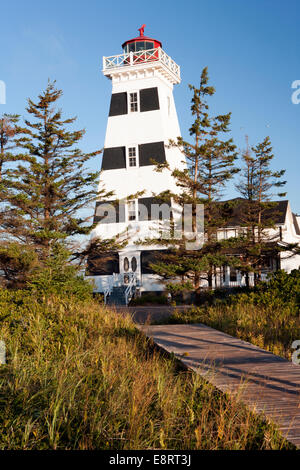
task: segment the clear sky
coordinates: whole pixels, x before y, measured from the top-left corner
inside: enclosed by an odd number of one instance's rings
[[[207,65],[211,83],[217,90],[211,102],[213,114],[232,112],[232,135],[238,148],[244,147],[245,134],[249,135],[249,143],[255,145],[267,135],[271,138],[275,154],[274,169],[286,168],[286,189],[294,212],[300,213],[300,164],[299,151],[300,105],[291,104],[292,82],[300,79],[300,37],[299,30],[300,0],[191,0],[187,1],[169,0],[145,2],[132,1],[72,0],[52,0],[47,2],[39,0],[1,2],[1,23],[0,38],[1,50],[0,79],[6,83],[7,91],[6,105],[0,103],[0,112],[11,112],[23,115],[27,97],[35,98],[46,85],[48,78],[57,80],[57,86],[65,91],[60,104],[67,116],[78,115],[78,127],[85,127],[87,132],[81,147],[87,152],[103,147],[111,90],[111,82],[101,74],[102,57],[121,53],[121,44],[126,40],[138,35],[137,29],[145,22],[145,34],[162,41],[164,50],[181,66],[182,83],[175,86],[174,93],[182,135],[187,138],[191,121],[189,83],[198,85],[202,68]],[[232,185],[224,196],[233,197],[237,195]],[[100,169],[101,157],[94,164]]]

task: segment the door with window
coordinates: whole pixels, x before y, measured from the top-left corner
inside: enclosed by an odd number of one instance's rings
[[[119,261],[120,259],[120,272],[123,276],[124,282],[126,285],[129,281],[131,275],[133,272],[140,281],[141,271],[140,256],[140,252],[127,252],[129,253],[120,254]]]

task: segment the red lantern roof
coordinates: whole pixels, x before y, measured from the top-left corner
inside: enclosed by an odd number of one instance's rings
[[[122,49],[123,47],[124,52],[137,52],[141,50],[144,50],[157,48],[162,47],[162,43],[159,41],[155,39],[145,36],[144,35],[144,31],[145,25],[143,25],[140,29],[139,27],[140,36],[137,37],[126,41],[122,44]]]

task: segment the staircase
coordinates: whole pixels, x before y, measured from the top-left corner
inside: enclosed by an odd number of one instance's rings
[[[132,273],[127,274],[114,274],[112,281],[107,288],[104,293],[104,299],[106,305],[122,305],[126,306],[134,295],[135,294],[138,283],[136,276]]]
[[[106,303],[108,305],[127,305],[126,303],[126,299],[125,292],[127,287],[125,286],[114,286],[111,291],[107,298]]]

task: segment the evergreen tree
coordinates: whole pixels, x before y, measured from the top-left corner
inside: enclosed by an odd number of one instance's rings
[[[242,159],[244,166],[241,179],[239,183],[236,187],[244,199],[242,203],[241,220],[244,227],[244,232],[240,239],[236,241],[240,248],[240,267],[242,271],[246,273],[246,282],[249,286],[249,272],[254,272],[256,280],[260,280],[263,265],[265,260],[270,256],[276,256],[280,251],[293,249],[292,244],[285,247],[278,245],[279,237],[277,233],[271,234],[271,230],[275,228],[275,222],[278,214],[277,203],[270,200],[275,196],[274,192],[274,188],[280,188],[286,184],[286,181],[281,180],[286,170],[276,171],[271,170],[271,163],[274,157],[269,136],[262,141],[250,150],[247,139],[247,147],[242,155]],[[279,192],[276,196],[283,197],[287,194]]]
[[[13,151],[15,150],[16,146],[16,139],[21,132],[25,132],[25,129],[22,129],[19,125],[19,115],[13,114],[3,114],[0,120],[0,184],[5,179],[6,173],[9,167],[10,162],[15,161],[16,157]]]
[[[3,114],[0,120],[0,221],[2,220],[3,216],[6,212],[7,208],[6,204],[7,200],[7,172],[11,167],[13,162],[17,158],[14,153],[16,146],[16,139],[20,133],[25,131],[19,125],[19,115],[7,114]],[[1,243],[5,239],[6,235],[5,231],[1,230]]]
[[[220,245],[216,243],[218,230],[226,224],[226,214],[220,210],[219,199],[225,186],[238,170],[234,164],[237,157],[236,148],[231,138],[226,140],[224,136],[229,130],[231,113],[223,115],[210,116],[207,99],[215,93],[215,89],[208,84],[208,75],[207,68],[204,68],[201,75],[199,88],[188,86],[193,93],[191,108],[191,112],[195,119],[190,129],[191,142],[187,141],[180,137],[175,141],[170,141],[170,145],[178,147],[187,161],[187,168],[183,170],[177,169],[172,172],[181,190],[180,194],[168,194],[183,208],[184,204],[190,204],[192,208],[192,231],[197,237],[197,215],[196,210],[197,204],[204,204],[205,210],[204,238],[205,242],[201,250],[187,250],[185,238],[181,242],[177,240],[162,242],[172,247],[171,254],[161,253],[159,262],[152,265],[156,272],[167,279],[181,276],[183,285],[187,282],[192,283],[194,290],[199,288],[201,279],[207,280],[210,287],[216,268],[224,264],[224,254]],[[160,194],[160,198],[167,196]]]
[[[29,278],[39,267],[39,262],[37,254],[33,248],[14,242],[10,242],[2,241],[0,245],[0,266],[1,274],[0,279],[1,287],[6,287],[21,288],[25,287]]]
[[[93,227],[90,217],[86,215],[86,210],[89,204],[97,198],[108,197],[112,195],[103,189],[97,192],[97,183],[99,172],[88,170],[87,165],[100,151],[84,153],[77,147],[85,132],[84,130],[73,130],[72,126],[76,118],[63,118],[61,110],[57,108],[57,102],[62,95],[62,91],[56,88],[54,83],[49,82],[47,88],[39,96],[37,101],[28,100],[27,112],[32,116],[32,120],[26,119],[22,135],[15,139],[16,144],[22,149],[22,153],[17,155],[17,166],[6,171],[7,189],[6,199],[8,206],[2,222],[2,229],[6,231],[12,240],[34,249],[40,261],[45,262],[51,255],[53,248],[59,243],[70,243],[71,237],[88,234]]]

